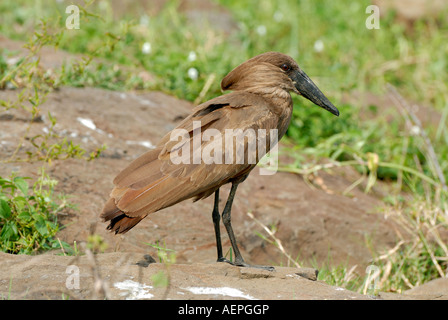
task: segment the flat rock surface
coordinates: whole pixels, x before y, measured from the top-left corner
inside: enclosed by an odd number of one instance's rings
[[[221,300],[357,300],[399,300],[448,299],[448,285],[446,279],[438,279],[408,291],[403,294],[381,293],[376,296],[363,295],[316,280],[314,269],[308,268],[276,267],[274,272],[253,268],[238,268],[225,263],[164,264],[160,263],[153,263],[144,268],[136,264],[143,256],[133,253],[117,253],[89,254],[75,257],[47,254],[37,256],[15,255],[0,253],[0,299],[124,299],[137,300],[146,299],[157,300],[161,299],[176,300],[202,300],[206,299]],[[167,279],[161,282],[156,279]]]
[[[142,257],[137,254],[109,253],[96,255],[94,259],[88,255],[76,257],[60,256],[47,254],[39,256],[16,256],[0,253],[1,264],[0,269],[0,297],[7,299],[60,299],[64,296],[73,299],[102,299],[106,297],[110,299],[231,299],[266,300],[279,299],[283,300],[298,299],[373,299],[338,287],[329,286],[325,283],[300,276],[297,273],[314,275],[310,270],[298,268],[278,267],[272,272],[260,269],[235,267],[225,263],[204,264],[198,263],[189,265],[181,264],[166,265],[159,263],[150,264],[147,268],[134,264]],[[154,286],[154,277],[159,275],[169,278],[169,285]]]

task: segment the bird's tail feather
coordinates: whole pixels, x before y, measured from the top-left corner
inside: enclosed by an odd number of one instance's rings
[[[135,217],[129,217],[122,211],[117,207],[113,198],[110,198],[107,203],[106,203],[100,216],[105,222],[110,221],[109,225],[108,225],[107,229],[112,231],[118,234],[125,233],[131,229],[145,217],[146,215]]]

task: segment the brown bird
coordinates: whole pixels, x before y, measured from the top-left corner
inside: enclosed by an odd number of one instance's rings
[[[293,106],[291,91],[306,98],[337,116],[339,112],[291,57],[278,52],[268,52],[259,55],[243,63],[231,71],[221,82],[222,91],[232,90],[233,92],[217,97],[194,108],[191,114],[161,140],[155,148],[143,154],[117,175],[113,182],[115,186],[101,214],[101,218],[109,222],[108,229],[117,233],[126,233],[149,214],[191,198],[195,201],[206,198],[214,193],[214,204],[212,215],[217,245],[218,260],[244,267],[252,266],[244,262],[237,245],[231,223],[231,208],[238,185],[245,180],[256,164],[278,141],[271,141],[275,131],[279,141],[286,132],[290,122]],[[220,234],[219,191],[220,187],[231,182],[231,189],[222,214],[222,220],[227,232],[236,258],[231,262],[224,258],[222,248]],[[235,143],[233,138],[224,140],[228,129],[256,132],[256,136],[246,135]],[[250,147],[252,142],[267,139],[265,151]],[[205,150],[213,151],[212,161],[205,161]],[[254,266],[271,270],[271,267]],[[256,161],[248,161],[251,156]],[[230,157],[223,160],[224,154]],[[212,131],[213,139],[209,136]]]

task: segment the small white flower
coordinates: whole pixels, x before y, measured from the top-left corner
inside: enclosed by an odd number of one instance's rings
[[[266,35],[267,31],[267,30],[266,26],[262,25],[261,25],[256,28],[256,32],[261,36],[262,36]]]
[[[278,11],[275,12],[273,17],[276,22],[280,22],[283,18],[284,16],[282,12]]]
[[[417,126],[412,126],[410,130],[411,135],[416,136],[420,135],[421,131],[419,127]]]
[[[315,52],[322,52],[324,49],[324,45],[323,41],[319,39],[320,40],[316,40],[314,44],[314,48]]]
[[[150,18],[145,14],[141,16],[140,19],[139,24],[143,26],[148,26],[149,24]]]
[[[149,42],[145,42],[142,47],[142,53],[145,54],[149,54],[151,51],[151,44]]]
[[[188,69],[188,77],[193,80],[196,81],[198,78],[198,70],[195,68],[193,67]]]
[[[188,57],[188,61],[192,62],[196,60],[197,58],[197,56],[195,52],[194,51],[190,51]]]

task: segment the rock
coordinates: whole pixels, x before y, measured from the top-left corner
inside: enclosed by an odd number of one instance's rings
[[[308,268],[276,267],[272,272],[260,269],[235,267],[226,263],[209,263],[175,264],[151,263],[146,268],[135,264],[143,257],[139,254],[118,252],[93,255],[89,252],[81,256],[66,256],[49,253],[37,256],[15,255],[0,252],[0,299],[12,300],[17,299],[126,299],[139,300],[143,299],[196,300],[210,299],[219,300],[295,300],[304,299],[357,300],[370,300],[374,299],[397,300],[448,299],[448,279],[437,279],[421,286],[407,291],[403,294],[389,293],[381,293],[376,297],[364,295],[339,287],[331,286],[314,278],[316,270]],[[306,279],[303,275],[314,279]]]
[[[147,254],[146,253],[143,257],[144,259],[137,262],[136,265],[143,267],[147,267],[152,263],[156,263],[156,260],[151,256]]]
[[[435,279],[426,283],[411,289],[404,292],[404,295],[419,296],[439,300],[448,300],[448,278],[438,278],[440,279]]]
[[[338,299],[362,300],[371,298],[348,290],[328,285],[320,281],[311,281],[296,274],[308,274],[310,270],[303,270],[299,268],[278,267],[272,272],[260,269],[235,267],[225,263],[206,264],[202,263],[165,265],[160,263],[153,263],[145,268],[135,264],[142,256],[138,254],[114,253],[98,254],[90,257],[86,255],[75,257],[46,254],[38,256],[12,255],[0,252],[0,296],[4,299],[157,299],[180,299],[184,300],[211,299],[283,300],[300,299]],[[169,278],[169,285],[157,287],[155,279],[159,276]]]
[[[315,281],[317,280],[318,272],[318,270],[311,268],[300,268],[295,274],[302,277],[310,280]]]

